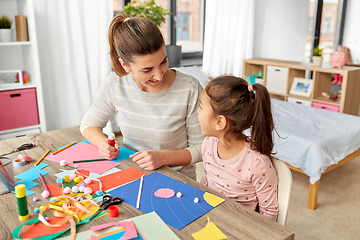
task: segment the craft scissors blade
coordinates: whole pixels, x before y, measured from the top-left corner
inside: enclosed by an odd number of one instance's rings
[[[17,148],[9,152],[5,153],[1,155],[0,156],[4,156],[12,153],[25,150],[30,149],[36,146],[36,145],[31,143],[28,143],[24,144]]]
[[[104,195],[103,197],[103,201],[99,208],[99,209],[88,219],[91,220],[100,212],[104,210],[105,210],[112,205],[117,205],[124,201],[120,197],[116,197],[109,195]]]

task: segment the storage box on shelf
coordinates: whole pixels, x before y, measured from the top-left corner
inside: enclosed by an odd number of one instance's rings
[[[25,72],[30,76],[29,81],[21,81],[22,74],[20,74],[20,82],[4,82],[0,83],[1,108],[0,129],[0,140],[18,136],[33,134],[46,131],[46,127],[44,109],[39,60],[34,11],[33,0],[0,0],[0,15],[6,14],[9,18],[13,20],[12,29],[13,34],[11,42],[0,42],[0,72],[4,73],[8,72],[11,73],[15,71],[20,73]],[[17,42],[15,16],[21,15],[26,17],[27,39],[23,37]]]
[[[254,75],[261,71],[263,72],[264,81],[270,93],[271,97],[284,100],[288,100],[294,102],[292,98],[307,101],[305,105],[310,105],[327,104],[320,108],[336,109],[340,112],[355,115],[359,115],[360,94],[358,94],[360,87],[360,68],[358,67],[345,66],[341,69],[328,67],[315,67],[310,63],[306,63],[258,58],[260,59],[254,59],[244,60],[243,65],[243,78],[248,75]],[[292,94],[289,94],[290,89],[295,77],[306,78],[307,72],[312,71],[312,79],[314,82],[313,91],[310,97],[306,97]],[[342,77],[342,82],[339,87],[341,90],[341,99],[336,101],[323,96],[323,93],[330,93],[332,89],[332,78],[333,74],[340,74]]]

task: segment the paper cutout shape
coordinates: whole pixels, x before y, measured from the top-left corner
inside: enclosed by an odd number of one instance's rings
[[[224,199],[217,196],[209,193],[207,192],[205,192],[203,196],[205,201],[212,206],[215,207],[225,201]]]
[[[122,185],[138,179],[144,174],[143,172],[133,167],[131,167],[121,171],[116,171],[110,174],[97,178],[101,181],[102,185],[102,191],[107,191],[118,187]],[[52,196],[58,196],[62,195],[62,193],[61,184],[47,184],[49,191]],[[89,187],[93,189],[93,193],[101,189],[99,187],[99,182],[94,180],[89,184],[85,184]]]
[[[177,236],[161,219],[155,212],[150,212],[152,213],[145,214],[132,218],[123,221],[133,221],[136,227],[138,234],[138,238],[135,240],[144,239],[156,239],[177,240],[181,240]],[[114,239],[118,239],[123,235],[113,235],[117,233],[125,234],[125,229],[121,227],[113,227],[98,232],[94,232],[90,230],[77,233],[76,239],[85,239],[90,240],[91,235],[95,236],[102,240]],[[69,239],[68,235],[61,238],[57,238],[57,240],[67,240]],[[110,236],[113,238],[102,238],[100,237]],[[120,229],[113,230],[117,228]]]
[[[42,223],[43,222],[38,222],[38,223],[31,225],[25,225],[22,227],[23,235],[23,239],[30,239],[48,235],[60,232],[65,230],[68,229],[67,223],[65,223],[60,227],[49,227]],[[56,217],[54,218],[50,218],[48,222],[51,224],[55,224],[64,218]]]
[[[93,226],[89,229],[92,231],[98,231],[114,226],[120,226],[125,228],[126,230],[125,234],[122,237],[122,239],[130,239],[137,238],[138,236],[134,223],[131,221],[127,221],[129,222],[115,222],[103,224],[101,225]]]
[[[214,224],[212,220],[208,217],[208,222],[206,226],[197,232],[196,232],[190,235],[196,240],[214,240],[227,239],[226,235]]]
[[[165,198],[170,198],[174,196],[175,194],[174,190],[167,188],[161,188],[157,190],[154,193],[154,194],[156,197]]]
[[[161,217],[164,222],[173,227],[180,230],[188,224],[204,214],[214,208],[204,200],[203,196],[205,192],[202,190],[156,172],[154,172],[144,177],[142,193],[140,203],[140,210],[146,213],[154,211]],[[135,207],[137,199],[139,182],[141,180],[137,180],[108,192],[110,194],[117,197],[121,197],[125,202]],[[159,198],[154,196],[154,192],[160,188],[171,188],[176,192],[180,192],[183,194],[181,198]],[[194,203],[194,197],[200,198],[198,203]]]
[[[40,183],[33,182],[34,180],[39,178],[39,173],[44,176],[45,175],[50,172],[42,169],[48,166],[48,164],[41,162],[41,163],[26,171],[20,174],[15,176],[15,178],[20,179],[22,179],[15,183],[15,185],[22,184],[24,184],[26,187],[26,195],[27,197],[35,193],[34,191],[30,190],[30,188],[31,188],[39,184]],[[15,193],[15,190],[11,191],[11,192]]]
[[[60,152],[55,155],[47,155],[44,159],[59,163],[62,160],[66,160],[67,164],[68,165],[73,167],[77,166],[78,168],[101,174],[116,166],[120,164],[120,163],[113,161],[108,160],[104,161],[91,162],[77,163],[72,163],[72,161],[78,160],[97,159],[101,158],[98,148],[96,146],[82,142],[74,145]]]

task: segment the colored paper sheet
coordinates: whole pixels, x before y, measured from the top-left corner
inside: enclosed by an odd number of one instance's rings
[[[38,223],[31,225],[24,225],[22,228],[23,234],[23,238],[26,239],[30,239],[48,235],[60,232],[65,230],[68,228],[67,223],[65,223],[60,227],[49,227],[42,223],[43,222],[38,222]],[[48,222],[51,224],[55,224],[64,218],[56,217],[54,218],[50,218]]]
[[[131,167],[121,171],[116,171],[112,173],[98,178],[101,181],[102,185],[102,191],[107,191],[114,188],[118,187],[122,185],[138,179],[144,174],[143,172],[133,167]],[[52,196],[58,196],[62,195],[62,193],[61,184],[47,184],[49,191]],[[89,184],[85,184],[89,187],[93,189],[93,193],[101,189],[99,187],[99,182],[94,180]]]
[[[101,174],[116,166],[121,163],[113,161],[108,160],[91,162],[76,163],[72,163],[73,161],[80,160],[84,160],[97,159],[101,158],[99,151],[97,147],[86,143],[81,142],[74,145],[60,152],[55,155],[49,155],[44,158],[48,160],[59,163],[62,160],[66,160],[69,166],[75,167],[86,170],[92,172],[96,173]]]
[[[224,199],[217,196],[209,193],[207,192],[205,192],[203,198],[204,196],[204,200],[212,206],[215,207],[225,201]]]
[[[29,189],[31,188],[39,184],[40,183],[33,182],[34,180],[39,178],[39,174],[40,172],[43,176],[50,172],[42,169],[48,166],[48,164],[41,162],[41,163],[26,171],[20,174],[15,176],[15,178],[20,179],[22,179],[15,183],[15,185],[22,184],[24,184],[26,187],[26,196],[29,196],[36,192]],[[11,192],[15,193],[15,190],[11,191]]]
[[[208,222],[206,226],[197,232],[196,232],[190,235],[196,240],[214,240],[227,239],[226,235],[208,218]]]
[[[178,240],[181,240],[177,236],[161,219],[155,212],[153,212],[146,214],[142,215],[132,218],[124,220],[125,221],[133,221],[137,230],[138,234],[138,238],[136,240],[144,239],[148,240],[155,239]],[[76,240],[83,240],[85,239],[90,240],[92,235],[97,237],[102,240],[119,239],[125,232],[124,228],[118,227],[113,227],[101,231],[95,232],[90,230],[82,232],[76,233]],[[66,240],[70,238],[67,236],[63,237],[58,240]],[[100,237],[110,236],[113,235],[114,238],[110,238],[106,239]],[[114,234],[122,231],[122,235],[115,236]]]
[[[139,209],[144,212],[147,213],[154,211],[161,217],[164,222],[173,227],[180,230],[187,225],[196,219],[214,208],[214,207],[205,201],[204,196],[205,191],[186,184],[157,172],[154,172],[144,177]],[[136,205],[140,180],[135,181],[110,191],[108,193],[114,196],[120,197],[127,203],[135,207]],[[154,195],[154,192],[161,188],[168,188],[172,189],[176,192],[181,192],[183,197],[159,198]],[[200,200],[198,203],[194,203],[194,198],[198,198]]]
[[[125,234],[123,234],[122,238],[125,239],[133,239],[138,237],[137,231],[133,222],[132,221],[129,221],[125,222],[116,222],[106,223],[101,225],[93,226],[89,229],[93,231],[98,231],[109,228],[115,226],[120,226],[125,228],[126,230]]]

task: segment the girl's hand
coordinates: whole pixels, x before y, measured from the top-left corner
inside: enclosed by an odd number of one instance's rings
[[[130,156],[133,160],[135,162],[142,168],[146,170],[154,170],[164,165],[165,165],[165,155],[164,151],[147,150],[145,151],[137,152]]]
[[[117,150],[121,147],[120,146],[118,142],[115,142],[115,146],[114,147],[109,145],[107,141],[108,140],[103,140],[105,141],[102,141],[99,147],[99,152],[102,157],[106,159],[110,159],[111,160],[116,158],[120,153],[121,152]]]

